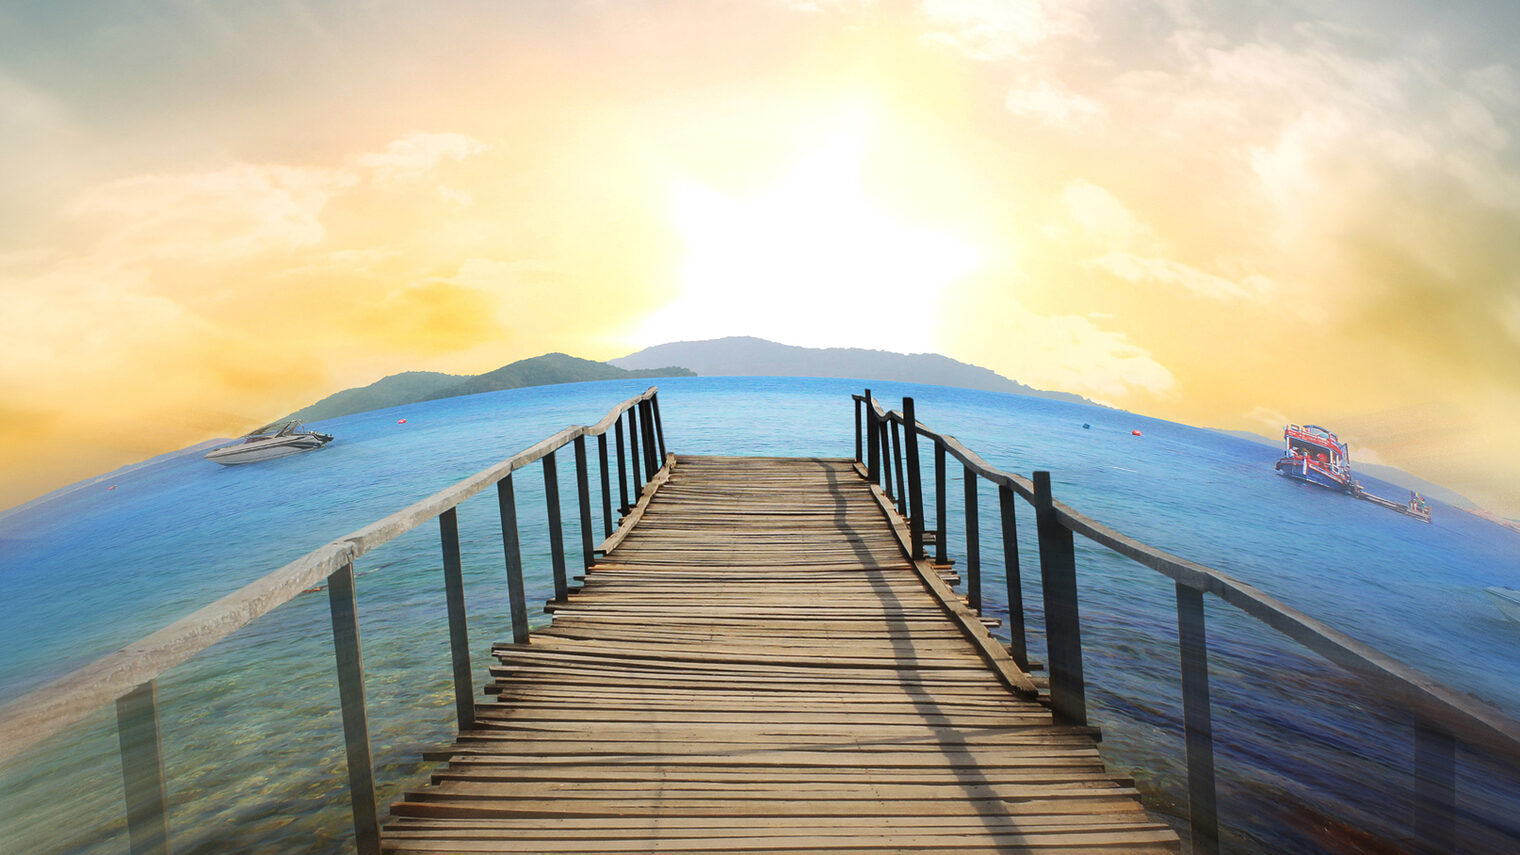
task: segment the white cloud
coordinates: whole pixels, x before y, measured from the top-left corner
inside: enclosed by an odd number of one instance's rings
[[[1175,395],[1177,387],[1176,377],[1145,350],[1129,340],[1125,333],[1101,329],[1087,317],[1038,315],[1016,305],[1001,312],[1009,344],[1014,350],[1009,359],[1016,367],[1013,375],[1038,388],[1057,389],[1085,395],[1100,401],[1120,400],[1139,391],[1166,397]]]
[[[1075,4],[1048,0],[924,0],[920,9],[933,26],[924,38],[954,48],[976,59],[990,61],[1021,57],[1032,48],[1057,36],[1071,35],[1086,31],[1085,19]]]
[[[287,250],[318,243],[326,234],[318,216],[330,197],[353,186],[355,177],[340,170],[264,164],[237,164],[212,172],[145,175],[113,181],[85,192],[68,207],[72,214],[98,223],[104,235],[97,250],[124,263],[149,259],[180,261],[238,260],[272,251]]]
[[[359,166],[372,172],[375,178],[382,182],[399,182],[412,180],[435,169],[443,160],[448,159],[458,162],[488,150],[489,145],[465,134],[415,132],[389,144],[381,151],[361,155],[356,161]]]
[[[1218,300],[1262,298],[1273,289],[1272,280],[1258,274],[1250,275],[1237,282],[1204,272],[1182,263],[1169,259],[1139,256],[1124,252],[1112,252],[1087,262],[1087,266],[1103,270],[1127,281],[1138,283],[1158,283],[1180,286],[1195,294]]]
[[[1157,242],[1156,233],[1119,199],[1102,187],[1083,180],[1078,180],[1068,184],[1062,192],[1061,199],[1069,221],[1081,229],[1084,234],[1109,249],[1122,250],[1138,247],[1149,247]]]
[[[1005,107],[1015,115],[1031,118],[1050,126],[1074,130],[1091,128],[1103,125],[1108,117],[1108,111],[1103,102],[1053,86],[1047,79],[1031,83],[1027,81],[1010,91],[1005,98]]]

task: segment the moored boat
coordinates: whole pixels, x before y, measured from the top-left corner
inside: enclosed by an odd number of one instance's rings
[[[1520,622],[1520,591],[1497,587],[1486,587],[1485,591],[1504,615],[1513,621]]]
[[[1279,475],[1347,494],[1351,496],[1430,523],[1431,510],[1426,498],[1412,491],[1407,504],[1369,494],[1354,477],[1351,470],[1348,446],[1329,430],[1316,425],[1290,425],[1284,429],[1285,451],[1274,467]]]
[[[244,436],[236,443],[218,448],[204,455],[205,459],[224,465],[236,465],[277,458],[320,448],[333,439],[332,435],[299,430],[302,423],[297,418],[274,423]]]
[[[1276,471],[1281,475],[1337,491],[1357,495],[1361,489],[1351,475],[1348,447],[1339,441],[1335,434],[1317,425],[1290,425],[1284,430],[1285,454],[1275,464]]]

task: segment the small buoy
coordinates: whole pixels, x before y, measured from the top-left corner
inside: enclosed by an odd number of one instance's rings
[[[1086,430],[1090,429],[1090,424],[1085,422],[1082,426],[1083,429]]]
[[[397,424],[406,424],[407,420],[404,418],[397,420]]]
[[[116,489],[118,485],[112,485],[107,488],[108,491],[112,491]]]
[[[1132,431],[1132,435],[1135,436],[1141,436],[1143,435],[1141,431],[1137,429],[1133,430]]]

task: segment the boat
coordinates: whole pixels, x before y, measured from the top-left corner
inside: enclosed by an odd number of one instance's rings
[[[1347,445],[1328,429],[1315,425],[1288,425],[1284,429],[1285,453],[1274,465],[1279,475],[1346,494],[1431,524],[1431,509],[1426,499],[1416,492],[1411,492],[1408,502],[1399,502],[1374,495],[1366,491],[1352,473]]]
[[[1360,493],[1360,487],[1351,474],[1348,448],[1332,431],[1316,425],[1289,425],[1284,429],[1285,453],[1275,464],[1277,474],[1355,496]]]
[[[1497,587],[1486,587],[1485,591],[1504,615],[1513,621],[1520,622],[1520,591]]]
[[[300,430],[302,423],[300,419],[288,419],[268,425],[240,438],[238,442],[212,450],[205,455],[205,459],[224,465],[236,465],[277,458],[320,448],[333,439],[332,435]]]

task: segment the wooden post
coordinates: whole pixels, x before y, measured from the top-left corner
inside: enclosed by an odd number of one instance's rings
[[[604,537],[610,537],[613,531],[610,485],[609,461],[606,435],[605,432],[597,436],[603,520]]]
[[[554,593],[554,600],[562,602],[568,598],[568,587],[563,542],[561,510],[555,453],[551,451],[541,459],[544,482],[548,529],[550,543]]]
[[[918,441],[917,423],[913,399],[905,396],[903,404],[905,439],[907,446],[908,486],[910,518],[910,543],[912,556],[915,560],[924,557],[924,548],[923,503]]]
[[[895,419],[891,424],[892,454],[895,467],[896,503],[900,516],[907,518],[909,514],[907,504],[908,500],[902,450],[901,427]]]
[[[526,604],[512,475],[510,473],[497,484],[505,564],[509,593],[509,604],[514,643],[525,644],[529,639]]]
[[[863,451],[862,426],[862,412],[863,403],[852,400],[854,412],[855,425],[854,429],[855,451],[854,459],[858,462],[865,463]]]
[[[890,421],[886,419],[878,419],[878,433],[881,445],[880,458],[881,456],[880,468],[882,476],[882,488],[888,498],[893,498],[892,470],[890,442]]]
[[[473,685],[462,574],[461,555],[457,525],[457,508],[450,508],[439,516],[447,610],[449,625],[453,677],[458,727],[461,732],[473,728],[475,721]]]
[[[640,472],[642,467],[638,426],[637,405],[631,407],[626,411],[629,448],[629,458],[631,497],[635,505],[642,491]]]
[[[1192,855],[1215,855],[1219,850],[1219,841],[1206,640],[1202,591],[1178,583],[1176,587],[1189,799],[1189,815]]]
[[[1073,535],[1057,518],[1053,504],[1049,471],[1036,471],[1033,478],[1046,627],[1051,704],[1054,713],[1066,724],[1083,726],[1087,724]]]
[[[1414,760],[1415,798],[1413,823],[1416,841],[1422,853],[1432,855],[1456,852],[1455,813],[1455,741],[1451,735],[1437,726],[1416,719]]]
[[[625,469],[625,453],[624,434],[621,426],[622,418],[621,416],[613,422],[612,429],[615,435],[615,445],[620,496],[619,517],[625,516],[629,510],[629,496],[627,480]]]
[[[592,526],[592,514],[588,475],[588,465],[585,439],[583,435],[574,439],[574,451],[577,479],[577,488],[580,516],[580,529],[583,551],[584,567],[589,568],[594,562],[594,548]]]
[[[977,475],[968,465],[964,470],[964,497],[965,503],[967,594],[968,607],[980,615],[982,605],[980,563],[979,524],[977,486]]]
[[[644,456],[646,471],[645,478],[646,482],[653,479],[663,463],[656,459],[656,445],[652,414],[652,403],[647,400],[640,403],[641,413],[641,422]]]
[[[117,699],[116,706],[130,851],[131,855],[168,855],[170,850],[166,790],[162,759],[160,726],[155,680],[150,680]]]
[[[1014,491],[1008,485],[999,485],[999,499],[1010,635],[1010,654],[1022,669],[1028,670],[1028,661],[1024,606],[1021,585],[1021,578]]]
[[[657,393],[650,398],[651,413],[653,418],[654,431],[658,448],[658,460],[662,462],[659,464],[663,467],[663,462],[667,455],[666,446],[658,401]]]
[[[349,562],[328,577],[328,588],[351,799],[357,851],[361,855],[379,855],[381,848],[367,716],[362,661],[354,584],[353,564]]]
[[[946,451],[943,441],[937,438],[935,444],[936,527],[935,564],[943,566],[948,563],[948,548],[946,478]]]
[[[869,480],[874,484],[881,484],[881,462],[880,441],[878,437],[879,427],[872,403],[871,390],[866,388],[862,405],[865,412],[867,447],[867,466]]]

